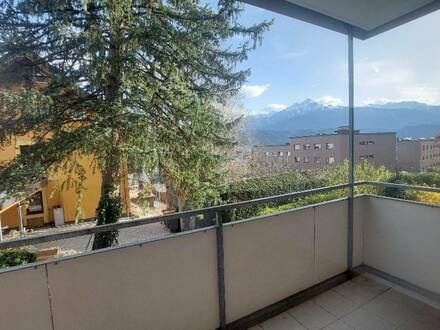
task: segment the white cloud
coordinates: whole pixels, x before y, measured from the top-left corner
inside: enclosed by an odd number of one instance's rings
[[[392,102],[396,102],[396,100],[392,100],[387,98],[378,98],[374,99],[367,99],[362,102],[361,105],[365,106],[368,105],[381,105]]]
[[[400,89],[400,94],[402,99],[405,100],[417,101],[418,102],[430,104],[440,104],[440,88],[436,87],[429,86],[423,85],[412,85],[414,86],[405,87]]]
[[[330,96],[323,96],[315,100],[317,102],[327,106],[341,106],[343,103],[344,102],[340,99],[336,97]]]
[[[372,88],[386,87],[394,85],[404,84],[414,79],[414,73],[403,63],[399,63],[399,61],[371,61],[367,60],[355,64],[356,85]]]
[[[281,111],[285,109],[286,107],[287,109],[287,105],[283,104],[275,103],[271,104],[268,104],[267,107],[276,111]]]
[[[361,105],[381,105],[394,102],[414,101],[422,103],[436,105],[440,104],[440,88],[421,85],[412,85],[414,86],[396,88],[396,97],[391,99],[392,98],[379,98],[367,99],[362,102]]]
[[[383,104],[391,102],[414,101],[430,104],[440,104],[440,95],[439,80],[434,70],[431,75],[424,75],[419,66],[415,66],[412,62],[400,60],[379,60],[373,61],[366,58],[355,64],[355,88],[357,88],[357,96],[355,101],[362,105],[375,104]]]
[[[241,91],[245,97],[254,98],[259,96],[269,89],[270,85],[271,84],[255,85],[247,85],[247,84],[242,86]]]

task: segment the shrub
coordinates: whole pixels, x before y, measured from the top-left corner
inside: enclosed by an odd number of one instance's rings
[[[224,199],[230,203],[299,191],[320,187],[347,183],[349,167],[347,160],[344,163],[334,168],[330,168],[311,171],[298,171],[272,176],[253,178],[237,182],[230,185],[228,193],[224,195]],[[233,221],[248,218],[259,215],[266,215],[286,210],[318,203],[344,197],[347,195],[345,189],[339,189],[329,192],[316,194],[278,203],[265,203],[253,206],[248,208],[238,209],[228,212],[224,216],[224,221]],[[355,165],[355,176],[358,181],[366,180],[373,181],[387,181],[393,178],[393,174],[383,166],[376,167],[366,162]],[[368,186],[362,186],[355,189],[355,193],[382,194],[384,189]]]
[[[3,268],[16,266],[24,264],[31,263],[36,261],[36,256],[32,253],[25,249],[14,249],[10,248],[12,249],[1,250],[0,253],[0,269]]]
[[[224,201],[231,203],[278,195],[298,191],[310,189],[326,185],[322,175],[317,172],[307,171],[296,171],[270,176],[251,178],[231,183],[228,188],[226,193],[221,197]],[[284,203],[263,203],[246,208],[237,209],[226,212],[223,216],[225,222],[233,221],[248,218],[259,215],[262,210],[270,206],[276,206]]]

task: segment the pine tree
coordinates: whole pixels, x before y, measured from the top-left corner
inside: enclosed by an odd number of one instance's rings
[[[0,2],[0,77],[3,86],[0,90],[0,148],[13,136],[32,132],[35,143],[28,152],[5,164],[0,164],[0,190],[12,195],[47,176],[51,169],[62,168],[80,172],[77,155],[93,155],[102,173],[101,196],[97,213],[98,225],[116,222],[119,215],[117,192],[123,169],[130,158],[145,168],[159,164],[176,185],[180,183],[186,195],[193,195],[197,201],[216,184],[219,177],[224,148],[232,143],[228,134],[230,125],[217,107],[239,90],[249,72],[235,68],[261,40],[263,32],[270,26],[270,22],[264,22],[247,27],[240,24],[238,18],[243,9],[241,4],[234,0],[220,0],[217,6],[209,6],[197,0],[152,0],[146,1],[124,0],[13,0]],[[7,85],[18,71],[10,72],[11,63],[22,57],[29,59],[23,66],[32,81],[19,91],[13,91]],[[96,235],[94,248],[109,246],[117,240],[117,234]],[[37,78],[32,75],[36,68],[44,68],[49,77],[46,83],[34,89],[32,82]]]

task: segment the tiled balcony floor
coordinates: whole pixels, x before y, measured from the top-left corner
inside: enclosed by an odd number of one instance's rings
[[[405,294],[401,289],[381,280],[375,280],[369,276],[359,276],[338,286],[261,324],[250,329],[253,330],[298,330],[311,329],[344,330],[356,329],[365,330],[386,330],[390,329],[409,330],[440,330],[440,310],[423,301]]]

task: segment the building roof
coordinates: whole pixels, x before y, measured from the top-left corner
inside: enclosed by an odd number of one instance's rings
[[[343,135],[347,135],[348,134],[344,134],[335,132],[333,133],[326,133],[310,135],[296,136],[292,136],[288,137],[289,139],[302,138],[316,137],[327,136]],[[363,132],[355,131],[355,135],[363,135],[382,134],[391,134],[395,135],[397,133],[395,132]]]
[[[241,0],[247,3],[282,14],[338,32],[349,35],[348,34],[352,33],[354,37],[364,40],[372,37],[413,20],[440,9],[440,0],[324,0]]]
[[[260,145],[255,145],[252,147],[259,147],[263,148],[264,147],[284,147],[289,146],[289,143],[284,143],[286,144],[276,144]]]
[[[398,140],[398,142],[429,142],[436,141],[436,139],[435,137],[432,137],[428,138],[403,138]]]

